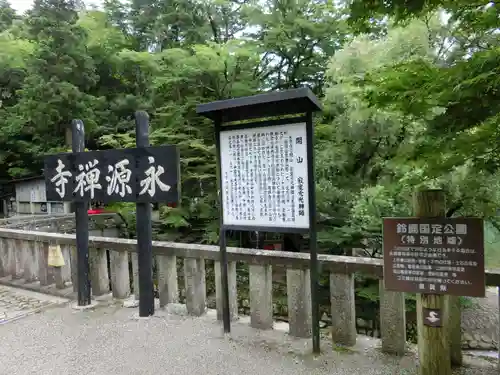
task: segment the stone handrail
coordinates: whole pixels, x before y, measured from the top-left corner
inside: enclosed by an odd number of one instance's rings
[[[238,315],[236,272],[236,262],[243,262],[249,265],[249,298],[251,327],[270,330],[273,325],[272,282],[272,267],[278,265],[286,267],[287,294],[290,335],[298,337],[311,337],[311,318],[309,264],[309,254],[238,248],[229,247],[228,251],[228,263],[230,312],[233,319]],[[330,293],[332,324],[332,339],[335,344],[351,346],[356,342],[356,327],[354,273],[361,273],[379,279],[380,293],[380,332],[382,340],[382,350],[387,353],[401,355],[405,352],[406,344],[405,300],[404,293],[387,291],[383,287],[383,264],[382,259],[328,255],[320,254],[318,258],[320,269],[330,273]],[[10,285],[31,284],[42,288],[52,285],[60,289],[67,288],[76,277],[76,235],[0,228],[0,281],[10,280]],[[186,304],[189,315],[199,316],[205,312],[206,300],[205,260],[213,260],[215,267],[217,317],[222,320],[219,251],[218,246],[153,241],[152,248],[158,264],[158,283],[160,306],[179,302],[179,293],[177,269],[177,258],[183,258]],[[135,297],[138,298],[138,274],[136,240],[102,237],[89,237],[92,295],[99,296],[112,292],[114,298],[123,299],[130,296],[129,253],[132,261],[132,276]],[[48,244],[57,244],[61,246],[66,263],[64,267],[56,268],[47,266]],[[486,284],[492,286],[500,286],[500,271],[486,271]],[[110,275],[108,271],[108,251],[110,260]]]
[[[74,220],[74,214],[62,214],[48,215],[40,214],[38,215],[31,215],[12,217],[0,219],[0,227],[11,228],[13,229],[18,228],[22,228],[28,225],[38,225],[48,223],[52,223],[63,222],[69,220]]]

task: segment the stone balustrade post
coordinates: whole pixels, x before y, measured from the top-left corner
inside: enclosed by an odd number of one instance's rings
[[[0,238],[0,277],[5,277],[9,275],[9,256],[7,240],[4,238]]]
[[[203,315],[206,310],[206,283],[205,260],[201,259],[185,258],[184,261],[184,275],[186,295],[186,304],[187,310],[190,315],[199,316]]]
[[[20,279],[22,276],[22,257],[21,250],[22,252],[22,247],[19,240],[12,239],[8,239],[9,258],[10,262],[10,274],[13,279]]]
[[[129,259],[129,253],[125,251],[110,251],[111,284],[112,294],[114,298],[121,299],[125,299],[129,297],[130,293],[130,282]]]
[[[101,296],[106,294],[110,292],[109,285],[109,278],[107,260],[107,252],[105,249],[95,248],[90,248],[89,254],[90,262],[90,275],[92,294],[95,296]]]
[[[305,338],[311,337],[312,331],[311,291],[310,274],[309,269],[302,270],[300,269],[287,269],[286,273],[287,289],[288,314],[289,320],[289,334],[296,337]]]
[[[138,254],[136,253],[131,253],[132,269],[132,274],[133,290],[134,298],[137,302],[139,299],[139,295],[140,291],[139,286],[139,273],[138,258]]]
[[[339,344],[345,346],[354,346],[356,343],[357,332],[356,327],[355,300],[354,277],[352,274],[334,274],[333,272],[330,276],[330,292],[332,323],[332,340],[334,344]]]
[[[65,263],[61,271],[62,275],[62,279],[65,284],[71,282],[72,278],[72,274],[71,251],[71,246],[67,245],[61,245],[61,249],[63,258]]]
[[[157,256],[158,274],[158,286],[160,303],[160,307],[164,307],[168,304],[173,303],[178,303],[179,299],[178,277],[177,272],[177,260],[176,256]]]
[[[249,265],[250,303],[251,326],[254,328],[263,329],[273,329],[273,315],[272,292],[272,266],[268,265]]]
[[[24,277],[25,282],[30,283],[36,281],[38,278],[38,253],[36,250],[36,245],[35,241],[23,241],[24,243],[23,245],[25,249],[24,268],[23,279]]]
[[[69,246],[70,264],[71,264],[70,269],[71,267],[71,279],[73,290],[73,292],[77,293],[78,291],[78,263],[77,250],[76,246]]]
[[[406,348],[406,325],[405,302],[404,292],[394,292],[385,290],[382,278],[379,282],[380,306],[380,330],[382,342],[382,351],[389,354],[392,354],[401,356],[405,354]]]
[[[49,271],[48,260],[48,253],[49,243],[45,242],[37,242],[38,262],[38,275],[41,286],[45,286],[53,284],[53,272]]]
[[[229,311],[231,320],[238,320],[238,311],[237,288],[237,277],[236,262],[228,262],[228,279],[229,301]],[[223,295],[222,288],[221,269],[221,265],[219,261],[215,261],[214,266],[216,293],[216,299],[217,319],[223,321]]]

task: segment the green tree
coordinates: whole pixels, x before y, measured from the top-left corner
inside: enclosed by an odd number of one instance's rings
[[[21,155],[26,167],[17,166],[11,168],[11,174],[40,173],[41,158],[45,152],[61,149],[64,144],[64,136],[66,128],[74,118],[81,118],[90,129],[94,123],[93,109],[95,98],[85,93],[95,85],[98,79],[93,62],[87,53],[86,35],[83,29],[76,25],[77,15],[73,2],[64,0],[37,0],[26,18],[30,38],[34,45],[34,49],[27,63],[26,75],[21,88],[18,92],[19,100],[9,113],[9,120],[4,129],[22,145]]]
[[[245,13],[253,32],[248,32],[248,36],[256,41],[261,49],[262,56],[260,68],[260,78],[264,87],[273,90],[295,88],[308,84],[318,95],[322,94],[324,83],[324,74],[328,60],[346,41],[348,37],[348,31],[343,18],[343,12],[330,0],[293,0],[268,0],[260,4],[245,7]]]
[[[18,18],[15,11],[7,0],[0,0],[0,32],[4,31],[11,27],[14,21]]]
[[[398,158],[407,150],[413,148],[414,142],[422,136],[426,126],[423,121],[409,118],[396,111],[371,107],[363,97],[367,87],[358,83],[361,78],[386,66],[418,58],[433,60],[436,56],[434,47],[439,41],[431,36],[437,34],[441,24],[434,22],[432,30],[423,21],[415,21],[405,28],[389,27],[387,35],[377,41],[368,35],[358,36],[330,59],[327,71],[324,104],[325,116],[322,122],[316,126],[317,141],[316,152],[316,163],[318,208],[321,213],[321,232],[319,238],[325,247],[337,252],[353,248],[366,249],[366,254],[373,255],[381,252],[381,220],[382,216],[409,215],[408,194],[411,186],[427,180],[421,171],[406,163],[399,163]]]
[[[499,41],[497,30],[499,25],[497,5],[484,1],[435,1],[415,1],[410,8],[403,8],[403,1],[389,1],[382,4],[372,1],[364,2],[354,1],[351,8],[352,24],[361,27],[367,26],[367,20],[378,14],[386,14],[395,16],[397,21],[406,22],[412,17],[418,15],[424,17],[433,9],[444,9],[450,17],[449,21],[450,33],[447,43],[447,59],[440,64],[424,59],[419,59],[390,66],[367,77],[366,84],[371,88],[365,93],[372,106],[388,107],[408,115],[427,118],[428,137],[422,138],[419,146],[411,157],[422,161],[437,175],[453,168],[466,165],[475,170],[484,170],[494,174],[499,167],[500,151],[497,140],[500,135],[498,128],[499,99],[498,95],[499,83],[498,79]]]

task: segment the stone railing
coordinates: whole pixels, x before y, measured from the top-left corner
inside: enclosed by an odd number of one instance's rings
[[[236,262],[243,262],[249,265],[250,326],[261,329],[271,329],[273,324],[272,266],[286,266],[286,272],[289,334],[296,337],[309,337],[311,333],[311,318],[309,264],[309,254],[236,248],[228,248],[229,267],[230,311],[233,320],[238,316]],[[361,273],[379,279],[380,291],[380,330],[383,352],[402,355],[406,347],[405,300],[404,293],[385,291],[383,287],[383,277],[382,261],[378,259],[325,255],[319,255],[320,270],[330,272],[330,294],[332,325],[331,329],[332,341],[336,344],[351,346],[355,344],[357,335],[356,328],[354,274]],[[0,229],[0,283],[69,296],[74,293],[75,288],[70,281],[76,279],[75,235],[9,229]],[[222,300],[220,279],[219,248],[215,246],[162,242],[153,241],[153,247],[158,269],[158,283],[160,307],[179,302],[179,290],[177,268],[177,259],[182,257],[186,308],[189,314],[199,316],[205,312],[207,304],[205,259],[214,261],[216,284],[216,305],[218,319],[222,319],[221,304]],[[95,297],[109,294],[118,299],[128,298],[130,294],[130,276],[132,276],[134,291],[138,290],[136,240],[101,237],[90,237],[91,251],[90,255],[92,292]],[[47,260],[49,244],[61,244],[66,265],[60,268],[48,267]],[[500,286],[500,273],[488,271],[486,275],[487,285]],[[132,261],[132,275],[129,274],[129,253]],[[108,254],[110,260],[108,269]]]
[[[31,215],[17,216],[8,218],[0,219],[0,227],[11,228],[15,229],[18,228],[23,228],[26,226],[37,226],[46,225],[52,223],[61,223],[74,222],[74,214],[57,214],[55,215]]]
[[[0,222],[0,227],[11,229],[19,229],[36,231],[40,232],[61,233],[75,233],[75,214],[64,214],[66,215],[44,216],[28,216],[13,222]],[[118,229],[124,226],[124,222],[121,216],[115,213],[109,212],[111,213],[104,213],[89,215],[89,229],[91,233],[97,230],[102,230],[106,228]]]

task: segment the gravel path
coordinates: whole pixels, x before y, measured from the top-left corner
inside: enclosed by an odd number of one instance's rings
[[[269,331],[260,331],[249,328],[247,318],[234,323],[231,337],[224,336],[221,331],[221,325],[216,322],[213,311],[200,319],[179,315],[179,306],[176,314],[160,311],[150,319],[136,319],[136,309],[128,309],[106,302],[93,310],[77,311],[67,305],[55,307],[7,324],[0,325],[0,335],[2,342],[0,346],[0,375],[50,375],[54,374],[61,375],[148,375],[167,374],[178,375],[200,373],[207,375],[253,375],[257,374],[316,375],[409,375],[416,374],[416,361],[413,353],[401,358],[382,355],[376,347],[379,341],[361,337],[354,351],[332,351],[328,341],[323,342],[322,347],[325,353],[315,359],[310,353],[310,340],[292,339],[279,330]],[[466,375],[487,375],[498,374],[493,364],[485,361],[478,363],[486,368],[463,369],[455,373]]]

